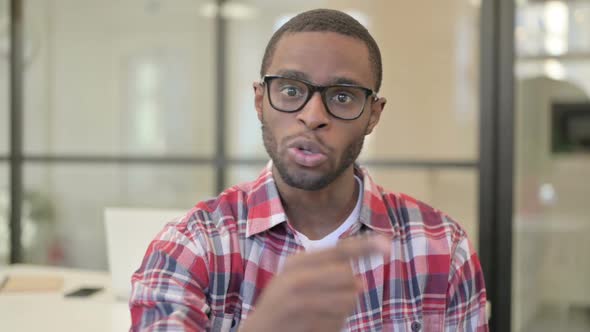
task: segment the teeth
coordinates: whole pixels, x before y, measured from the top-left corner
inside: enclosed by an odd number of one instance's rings
[[[307,150],[302,150],[304,154],[308,155],[311,154],[312,154],[312,152]]]

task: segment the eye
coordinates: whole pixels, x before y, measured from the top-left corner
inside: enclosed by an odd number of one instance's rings
[[[293,86],[283,86],[280,91],[283,94],[289,97],[295,97],[299,95],[301,95],[300,91],[297,87]]]
[[[337,102],[341,104],[345,104],[349,103],[353,100],[353,96],[345,92],[340,92],[336,94],[335,94],[332,99]]]

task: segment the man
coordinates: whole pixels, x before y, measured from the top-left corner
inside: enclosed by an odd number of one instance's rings
[[[214,199],[199,203],[181,220],[167,225],[149,247],[141,267],[133,276],[133,292],[131,298],[132,330],[295,331],[486,331],[484,280],[479,262],[463,229],[446,215],[408,196],[389,192],[374,183],[367,171],[355,164],[365,137],[374,130],[386,103],[385,99],[377,96],[382,76],[380,50],[366,29],[350,16],[334,10],[313,10],[294,17],[274,34],[267,47],[261,67],[262,79],[254,84],[255,108],[262,125],[264,145],[272,160],[256,181],[231,187]]]

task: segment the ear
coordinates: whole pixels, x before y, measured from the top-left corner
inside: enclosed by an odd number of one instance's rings
[[[257,114],[259,120],[262,121],[263,99],[264,101],[264,87],[258,82],[254,82],[253,85],[254,93],[254,97],[255,107]]]
[[[379,121],[382,111],[383,111],[387,101],[386,99],[381,97],[382,98],[379,98],[371,104],[371,112],[365,135],[369,135],[373,130]]]

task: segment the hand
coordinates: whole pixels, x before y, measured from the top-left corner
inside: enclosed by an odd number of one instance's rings
[[[244,321],[241,332],[255,331],[259,332],[268,331],[295,332],[308,331],[340,331],[344,325],[347,317],[353,311],[358,294],[362,289],[362,282],[355,277],[350,264],[351,260],[377,253],[389,255],[391,246],[390,241],[381,237],[364,237],[343,240],[336,247],[322,251],[298,254],[287,259],[284,270],[271,281],[259,298],[254,313]]]

